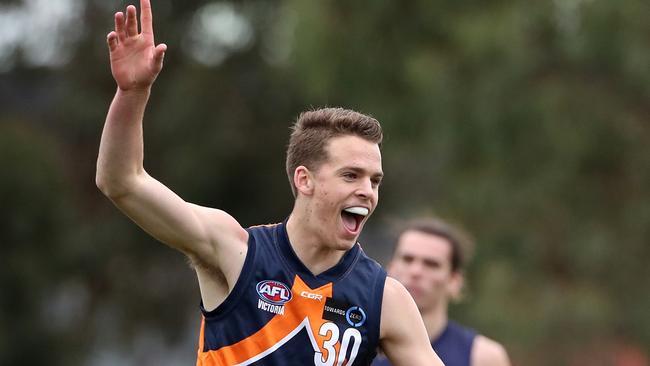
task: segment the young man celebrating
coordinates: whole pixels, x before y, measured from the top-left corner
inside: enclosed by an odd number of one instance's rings
[[[154,43],[150,0],[141,0],[140,33],[134,5],[115,15],[115,30],[108,34],[111,70],[118,87],[107,116],[100,144],[96,181],[99,188],[115,205],[152,236],[187,255],[194,265],[201,293],[203,318],[196,365],[368,365],[374,357],[376,347],[380,345],[395,365],[443,365],[428,344],[425,329],[414,302],[402,285],[386,276],[380,266],[365,255],[356,241],[365,223],[377,205],[379,185],[383,176],[380,150],[382,131],[377,120],[356,112],[335,108],[302,113],[293,127],[287,154],[287,171],[295,198],[294,208],[286,221],[280,224],[243,228],[227,212],[188,203],[147,173],[143,166],[143,116],[152,85],[162,68],[166,45]]]
[[[413,297],[422,315],[429,338],[434,349],[447,366],[509,366],[510,362],[503,346],[485,336],[479,335],[473,330],[448,319],[448,305],[451,299],[459,296],[463,281],[463,269],[468,241],[460,232],[444,222],[436,219],[419,219],[408,223],[398,237],[393,256],[388,266],[389,275],[402,283]],[[390,366],[389,361],[380,356],[374,361],[373,366]]]

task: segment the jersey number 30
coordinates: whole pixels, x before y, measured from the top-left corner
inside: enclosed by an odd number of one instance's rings
[[[337,358],[335,346],[339,339],[339,329],[337,325],[328,321],[322,325],[319,330],[319,336],[327,337],[324,342],[323,347],[327,352],[327,359],[323,359],[323,352],[316,352],[314,355],[314,364],[317,366],[334,366],[336,360],[336,366],[342,366],[349,348],[352,347],[347,365],[352,365],[357,355],[362,339],[360,332],[354,328],[347,328],[344,332],[341,342],[340,351]]]

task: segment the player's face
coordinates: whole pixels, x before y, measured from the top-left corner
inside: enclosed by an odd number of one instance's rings
[[[452,271],[451,264],[452,251],[451,244],[444,238],[414,230],[410,230],[403,233],[399,238],[395,254],[389,266],[388,274],[404,284],[413,297],[421,311],[447,302],[449,298],[458,295],[462,282],[462,274]]]
[[[383,175],[381,165],[381,155],[378,145],[356,136],[341,136],[330,140],[326,148],[329,158],[313,174],[314,189],[311,204],[311,217],[315,222],[314,228],[326,244],[334,248],[346,250],[354,245],[365,223],[376,207],[378,200],[378,189]]]

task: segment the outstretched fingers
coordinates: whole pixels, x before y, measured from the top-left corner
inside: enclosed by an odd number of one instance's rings
[[[138,35],[138,27],[136,13],[136,8],[132,5],[128,5],[126,11],[126,33],[128,37],[134,37]]]
[[[115,23],[115,32],[117,36],[118,42],[124,42],[126,38],[125,25],[125,18],[124,13],[120,12],[117,12],[114,17]]]
[[[107,41],[110,52],[112,52],[116,50],[118,46],[118,36],[116,32],[115,31],[111,31],[107,36]]]
[[[150,0],[141,0],[140,5],[141,11],[140,18],[142,33],[151,35],[153,38],[153,21],[152,10]]]
[[[155,72],[158,73],[162,69],[164,56],[165,53],[167,48],[166,44],[162,43],[158,45],[157,45],[154,50],[154,64]]]

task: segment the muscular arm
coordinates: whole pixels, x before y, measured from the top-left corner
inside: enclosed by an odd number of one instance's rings
[[[422,320],[416,305],[409,293],[400,283],[391,277],[387,277],[382,301],[380,343],[382,349],[394,366],[420,366],[443,365],[431,346]]]
[[[96,183],[100,189],[122,211],[146,231],[159,240],[185,253],[203,265],[207,265],[220,272],[229,284],[234,283],[242,265],[246,250],[247,233],[231,216],[220,210],[202,207],[188,203],[147,173],[143,166],[143,116],[153,83],[162,68],[163,56],[167,48],[164,44],[154,45],[151,8],[149,0],[141,0],[141,16],[142,30],[139,34],[135,7],[131,5],[127,7],[126,15],[120,12],[115,14],[115,30],[109,33],[107,38],[110,52],[111,70],[118,87],[116,94],[111,104],[103,130],[97,163]]]
[[[217,265],[208,258],[215,258],[213,241],[222,237],[231,236],[245,240],[245,233],[229,215],[222,211],[189,204],[146,172],[143,166],[142,118],[149,90],[126,91],[118,89],[109,111],[102,135],[97,165],[97,185],[115,204],[122,211],[146,231],[159,240],[191,256],[197,256],[211,265]]]

